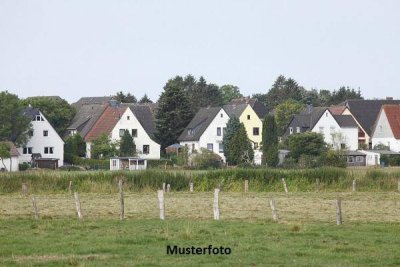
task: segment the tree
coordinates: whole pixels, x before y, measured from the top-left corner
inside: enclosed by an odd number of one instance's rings
[[[327,147],[322,134],[313,132],[304,132],[306,133],[301,133],[290,135],[286,141],[287,142],[287,146],[290,151],[290,157],[294,159],[297,162],[302,155],[317,157],[321,155],[327,151]]]
[[[126,131],[125,129],[124,134],[121,138],[120,145],[120,156],[135,156],[136,154],[136,147],[132,136],[127,129]]]
[[[0,141],[12,141],[18,145],[22,145],[27,141],[28,137],[28,132],[30,128],[30,118],[22,114],[23,108],[23,104],[20,100],[17,95],[12,94],[6,91],[2,91],[4,92],[0,92]]]
[[[304,105],[294,100],[290,99],[282,103],[277,105],[275,109],[275,113],[276,123],[278,130],[278,135],[281,136],[283,135],[288,125],[292,119],[294,115],[298,114],[300,111],[304,109]]]
[[[233,161],[230,151],[230,145],[231,140],[235,134],[238,130],[240,126],[240,122],[238,118],[234,116],[228,120],[226,129],[223,135],[223,141],[224,155],[226,159],[226,162],[230,162],[229,163]]]
[[[360,90],[356,91],[354,89],[350,89],[349,87],[342,86],[337,91],[335,90],[332,94],[332,96],[329,104],[332,105],[338,104],[345,101],[349,99],[363,99],[362,95]]]
[[[179,136],[193,117],[193,112],[186,94],[183,89],[183,79],[179,75],[174,78],[169,80],[165,86],[163,91],[158,101],[158,108],[155,117],[156,131],[155,136],[158,142],[160,143],[162,152],[168,146],[177,142]]]
[[[118,154],[118,151],[115,143],[111,142],[111,141],[106,133],[100,135],[97,139],[93,141],[92,148],[91,147],[92,158],[100,159],[101,158],[106,158],[114,156]]]
[[[143,104],[144,103],[153,103],[153,102],[147,95],[146,93],[139,101],[139,103]]]
[[[232,100],[238,98],[243,97],[243,96],[240,92],[239,87],[232,85],[224,85],[219,88],[219,89],[223,102],[224,105],[228,103]]]
[[[137,100],[135,96],[130,94],[129,92],[126,96],[121,90],[119,93],[118,91],[115,97],[116,99],[117,100],[122,103],[137,103]]]
[[[7,171],[7,168],[4,162],[4,159],[12,157],[11,156],[10,151],[11,147],[6,143],[5,142],[1,142],[0,145],[0,157],[2,164],[3,165],[5,170]]]
[[[254,156],[254,152],[250,141],[248,138],[246,130],[244,124],[240,123],[239,129],[233,136],[228,144],[228,150],[229,150],[227,162],[232,165],[237,165],[242,163],[245,164],[251,164],[253,160]]]
[[[79,134],[75,134],[75,135],[68,137],[65,142],[64,149],[64,157],[65,161],[72,163],[73,163],[73,157],[75,156],[80,157],[84,157],[86,153],[86,145],[83,139]]]
[[[23,102],[26,106],[31,105],[31,106],[40,110],[57,132],[59,135],[63,135],[76,113],[76,110],[65,100],[59,97],[52,97],[41,96],[37,97],[32,97],[26,98]]]
[[[262,160],[263,165],[267,164],[266,165],[270,167],[275,167],[279,164],[278,145],[278,136],[277,131],[278,131],[274,116],[272,115],[267,115],[264,119],[263,123],[262,142],[262,149],[263,153]]]

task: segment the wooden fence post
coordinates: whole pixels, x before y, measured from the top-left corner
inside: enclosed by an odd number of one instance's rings
[[[72,182],[70,179],[69,184],[69,192],[72,196]]]
[[[274,221],[278,221],[278,217],[275,204],[275,200],[273,199],[270,200],[270,205],[272,212],[272,217]]]
[[[164,182],[162,186],[162,189],[165,194],[166,191],[166,183]]]
[[[355,179],[353,179],[352,186],[352,192],[355,192],[356,190],[356,183]]]
[[[220,189],[218,188],[216,188],[214,192],[214,199],[213,208],[214,220],[219,220],[220,216],[219,207],[219,195]]]
[[[23,183],[22,186],[22,192],[24,196],[27,196],[29,192],[28,185],[25,183]]]
[[[193,183],[191,183],[193,182],[189,183],[189,186],[190,192],[193,192]]]
[[[36,201],[35,196],[33,196],[31,197],[33,210],[35,219],[37,220],[39,219],[39,215]]]
[[[167,184],[167,191],[169,194],[170,190],[170,184]]]
[[[282,182],[284,187],[285,192],[288,193],[288,190],[287,185],[284,178],[282,178]]]
[[[316,181],[316,185],[318,191],[320,187],[320,181],[317,177]]]
[[[341,225],[342,223],[342,213],[341,204],[341,200],[339,197],[336,201],[336,223],[337,225]]]
[[[244,182],[244,190],[247,194],[248,191],[249,181],[246,179]]]
[[[123,185],[123,180],[121,179],[119,179],[119,183],[118,184],[119,188],[120,200],[120,219],[123,220],[124,218],[124,202]]]
[[[165,206],[164,195],[164,191],[162,190],[158,190],[158,197],[160,213],[160,218],[161,220],[165,220]]]
[[[83,218],[81,210],[81,206],[79,194],[78,192],[74,192],[74,195],[76,208],[78,219],[82,219]]]

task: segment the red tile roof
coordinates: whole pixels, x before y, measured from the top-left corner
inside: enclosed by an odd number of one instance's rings
[[[392,131],[394,136],[396,139],[400,139],[400,105],[383,105],[382,109],[383,109],[386,115]]]
[[[346,106],[331,106],[333,107],[329,107],[329,111],[334,115],[342,115],[342,114],[346,108]]]
[[[15,157],[19,156],[19,153],[15,145],[13,145],[15,144],[9,141],[4,141],[0,142],[0,143],[4,143],[4,144],[8,145],[8,146],[10,149],[10,155],[11,157]]]
[[[127,108],[126,106],[120,106],[114,107],[108,106],[100,117],[96,122],[92,128],[85,137],[85,141],[91,141],[95,140],[102,134],[107,133],[105,134],[110,134],[112,130],[120,119],[123,114]]]

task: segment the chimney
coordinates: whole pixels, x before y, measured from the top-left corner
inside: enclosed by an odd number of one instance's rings
[[[311,102],[309,100],[307,103],[307,113],[310,114],[312,112],[313,108],[313,106]]]
[[[386,97],[386,100],[393,100],[393,97]]]

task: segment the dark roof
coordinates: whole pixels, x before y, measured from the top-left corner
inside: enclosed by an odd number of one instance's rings
[[[22,114],[28,117],[32,120],[35,116],[40,114],[40,112],[38,108],[34,108],[29,106],[30,107],[27,107],[22,110]]]
[[[1,142],[0,143],[1,144],[5,144],[9,147],[10,151],[10,156],[13,157],[19,156],[19,153],[16,147],[13,142],[7,141],[3,141]]]
[[[235,116],[235,117],[239,118],[240,116],[246,108],[248,104],[244,103],[245,104],[228,104],[223,106],[223,108],[230,118]]]
[[[333,115],[333,116],[341,128],[351,128],[355,127],[358,128],[358,125],[354,119],[352,115]]]
[[[343,151],[343,153],[342,151],[343,155],[350,156],[364,156],[365,158],[366,154],[358,151]]]
[[[400,104],[400,100],[348,100],[344,103],[350,111],[357,121],[366,132],[370,136],[371,136],[374,124],[380,111],[382,105],[389,104]]]
[[[71,125],[67,128],[70,129],[76,129],[80,135],[84,138],[104,111],[106,107],[106,105],[98,104],[89,104],[87,105],[83,105],[78,108],[77,107],[77,112],[75,116],[72,121]]]
[[[235,105],[242,104],[249,104],[253,109],[260,119],[262,119],[267,115],[268,111],[266,106],[262,102],[255,98],[243,97],[241,98],[231,100],[229,104],[237,104]]]
[[[71,105],[78,109],[83,106],[86,105],[95,105],[93,104],[103,105],[109,102],[109,101],[114,98],[111,96],[104,96],[100,97],[83,97],[81,98],[76,102]]]
[[[182,133],[178,139],[178,141],[197,141],[199,140],[201,136],[217,115],[220,112],[221,108],[219,107],[210,107],[206,108],[201,108],[196,114],[189,124]],[[194,130],[193,134],[189,135],[189,130]]]
[[[156,132],[155,121],[154,112],[156,107],[157,106],[153,104],[149,104],[145,103],[147,104],[123,104],[121,105],[126,105],[128,106],[139,121],[144,129],[150,137],[153,137],[155,132]]]

